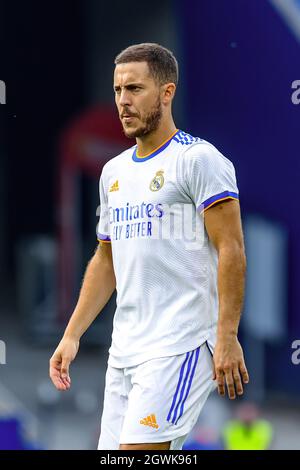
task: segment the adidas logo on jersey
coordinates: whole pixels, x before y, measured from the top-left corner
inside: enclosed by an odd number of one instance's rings
[[[117,179],[110,188],[109,191],[110,192],[118,191],[119,189],[119,184]]]
[[[141,420],[140,419],[140,424],[152,427],[156,429],[160,428],[159,427],[157,423],[156,418],[154,414],[152,414]]]

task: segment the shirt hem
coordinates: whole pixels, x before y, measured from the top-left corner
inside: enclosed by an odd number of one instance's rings
[[[192,342],[190,341],[181,345],[180,348],[177,344],[175,349],[168,348],[160,349],[155,350],[154,346],[155,354],[153,350],[146,353],[137,355],[133,357],[124,357],[114,356],[113,353],[109,353],[108,363],[111,367],[120,368],[130,367],[138,365],[153,359],[158,359],[156,358],[175,356],[189,352],[202,345],[207,341],[211,344],[213,341],[212,336],[213,331],[208,331],[207,334],[196,339]]]

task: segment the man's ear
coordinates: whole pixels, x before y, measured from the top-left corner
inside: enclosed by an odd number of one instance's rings
[[[162,101],[164,104],[168,104],[174,97],[176,89],[176,85],[174,83],[170,82],[171,83],[164,84],[163,87],[163,92]]]

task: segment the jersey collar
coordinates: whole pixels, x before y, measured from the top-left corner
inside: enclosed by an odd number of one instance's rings
[[[133,161],[138,162],[143,162],[150,159],[154,157],[160,153],[169,145],[172,140],[177,134],[179,131],[179,129],[175,129],[177,130],[165,141],[158,147],[148,154],[144,156],[138,156],[137,153],[137,147],[136,145],[132,156]]]

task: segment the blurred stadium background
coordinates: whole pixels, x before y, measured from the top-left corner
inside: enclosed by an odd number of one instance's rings
[[[300,79],[300,0],[151,0],[151,9],[147,2],[103,2],[99,0],[23,2],[1,0],[0,4],[1,78],[6,84],[7,104],[0,107],[0,272],[1,285],[0,320],[0,448],[91,449],[96,447],[100,426],[107,354],[110,339],[114,298],[82,340],[81,350],[72,368],[72,390],[66,394],[56,393],[48,378],[48,362],[74,306],[85,267],[95,248],[98,198],[98,180],[103,163],[130,144],[123,138],[114,108],[112,85],[113,58],[122,49],[137,42],[158,42],[174,51],[180,65],[180,80],[174,110],[177,127],[213,142],[235,164],[240,191],[248,261],[247,294],[240,332],[251,377],[244,399],[232,403],[212,394],[185,448],[222,448],[235,438],[234,432],[228,437],[235,418],[241,426],[250,419],[264,447],[275,449],[300,449],[300,365],[292,363],[292,343],[300,338],[300,224],[298,202],[300,166],[299,159],[300,107],[292,102],[292,82]],[[268,424],[262,431],[258,424]]]

